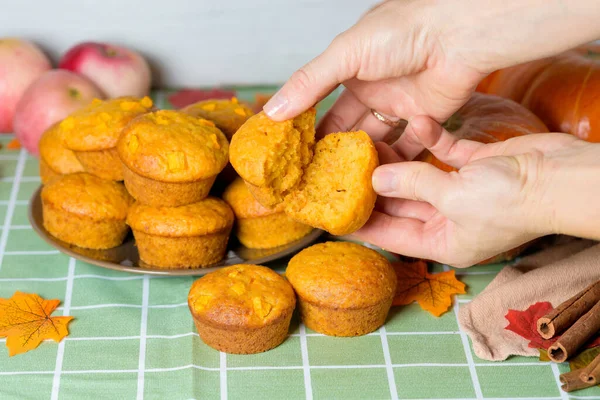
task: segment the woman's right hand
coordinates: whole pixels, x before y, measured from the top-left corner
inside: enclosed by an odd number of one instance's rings
[[[373,187],[381,197],[371,218],[363,228],[354,234],[360,239],[402,255],[433,260],[458,267],[466,267],[512,249],[541,236],[559,233],[600,240],[600,206],[600,144],[585,142],[571,135],[556,133],[526,135],[498,143],[484,144],[455,137],[429,118],[418,115],[411,122],[403,135],[413,143],[421,146],[400,153],[384,143],[377,144],[382,164],[373,174]],[[426,147],[441,161],[456,168],[460,168],[458,172],[444,172],[428,163],[409,161]]]
[[[312,106],[341,84],[347,88],[322,121],[318,129],[321,135],[336,131],[363,129],[377,141],[382,140],[392,129],[372,115],[369,109],[374,109],[392,120],[409,119],[416,115],[427,115],[439,122],[444,121],[466,102],[481,79],[493,70],[557,53],[594,39],[600,37],[600,8],[595,0],[550,1],[546,0],[459,0],[445,1],[423,0],[388,0],[369,11],[351,28],[337,37],[323,53],[294,73],[281,89],[264,107],[266,114],[275,121],[291,119]]]

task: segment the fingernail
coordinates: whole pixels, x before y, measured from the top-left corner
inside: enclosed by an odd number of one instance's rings
[[[378,167],[374,172],[372,178],[372,182],[373,188],[376,192],[380,194],[384,194],[389,193],[394,191],[396,187],[396,174],[392,171],[387,168],[383,167]]]
[[[279,113],[283,112],[287,107],[289,102],[287,98],[279,91],[270,98],[268,102],[264,105],[263,109],[267,116],[272,117]]]

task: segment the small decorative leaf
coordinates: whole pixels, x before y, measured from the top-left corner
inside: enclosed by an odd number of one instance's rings
[[[417,301],[420,306],[435,316],[439,316],[446,312],[452,305],[452,296],[455,294],[465,294],[465,284],[456,279],[454,270],[450,271],[433,274],[428,274],[426,262],[421,260],[413,262],[398,262],[393,264],[398,278],[398,283],[394,300],[392,305],[405,305]]]
[[[551,339],[543,339],[537,331],[537,320],[547,314],[553,307],[551,303],[547,302],[539,302],[531,305],[528,309],[523,311],[513,310],[509,309],[505,317],[509,322],[505,329],[516,333],[529,341],[528,347],[546,350],[561,336],[555,337]],[[585,346],[587,348],[592,348],[600,345],[600,337],[597,336]]]
[[[43,340],[51,339],[58,343],[69,334],[67,325],[74,318],[70,316],[51,317],[52,312],[59,306],[61,300],[45,300],[36,294],[29,294],[16,291],[10,299],[0,299],[0,337],[7,337],[6,344],[9,350],[9,357],[37,348]]]
[[[12,150],[17,150],[21,149],[21,144],[19,140],[15,138],[14,137],[7,145],[7,149]]]

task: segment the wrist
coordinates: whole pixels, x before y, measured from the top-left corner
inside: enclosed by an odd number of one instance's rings
[[[591,239],[600,240],[600,144],[577,141],[571,145],[545,157],[539,174],[540,180],[537,191],[533,197],[538,206],[534,212],[535,218],[543,234],[562,234]]]
[[[453,52],[473,68],[482,73],[489,73],[499,69],[554,55],[600,38],[600,25],[596,22],[600,15],[600,8],[590,0],[480,0],[475,7],[471,0],[460,1],[442,2],[438,8],[437,13],[440,17],[443,46],[448,52]]]

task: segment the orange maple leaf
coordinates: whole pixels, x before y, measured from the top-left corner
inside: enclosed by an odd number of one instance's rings
[[[7,148],[11,150],[17,150],[21,149],[21,144],[19,140],[15,138],[16,139],[11,140],[7,145]]]
[[[7,337],[6,344],[9,350],[9,357],[37,348],[43,340],[52,339],[56,342],[60,342],[69,333],[67,325],[74,318],[70,316],[54,317],[50,316],[60,303],[60,300],[45,300],[36,294],[28,294],[17,291],[10,299],[0,299],[0,337]]]
[[[434,274],[429,274],[427,270],[427,262],[420,260],[413,262],[402,262],[394,263],[394,268],[398,278],[398,282],[396,291],[396,295],[393,301],[393,305],[406,305],[416,301],[425,310],[436,316],[440,316],[448,310],[452,304],[452,295],[465,293],[465,284],[457,280],[453,270]]]

